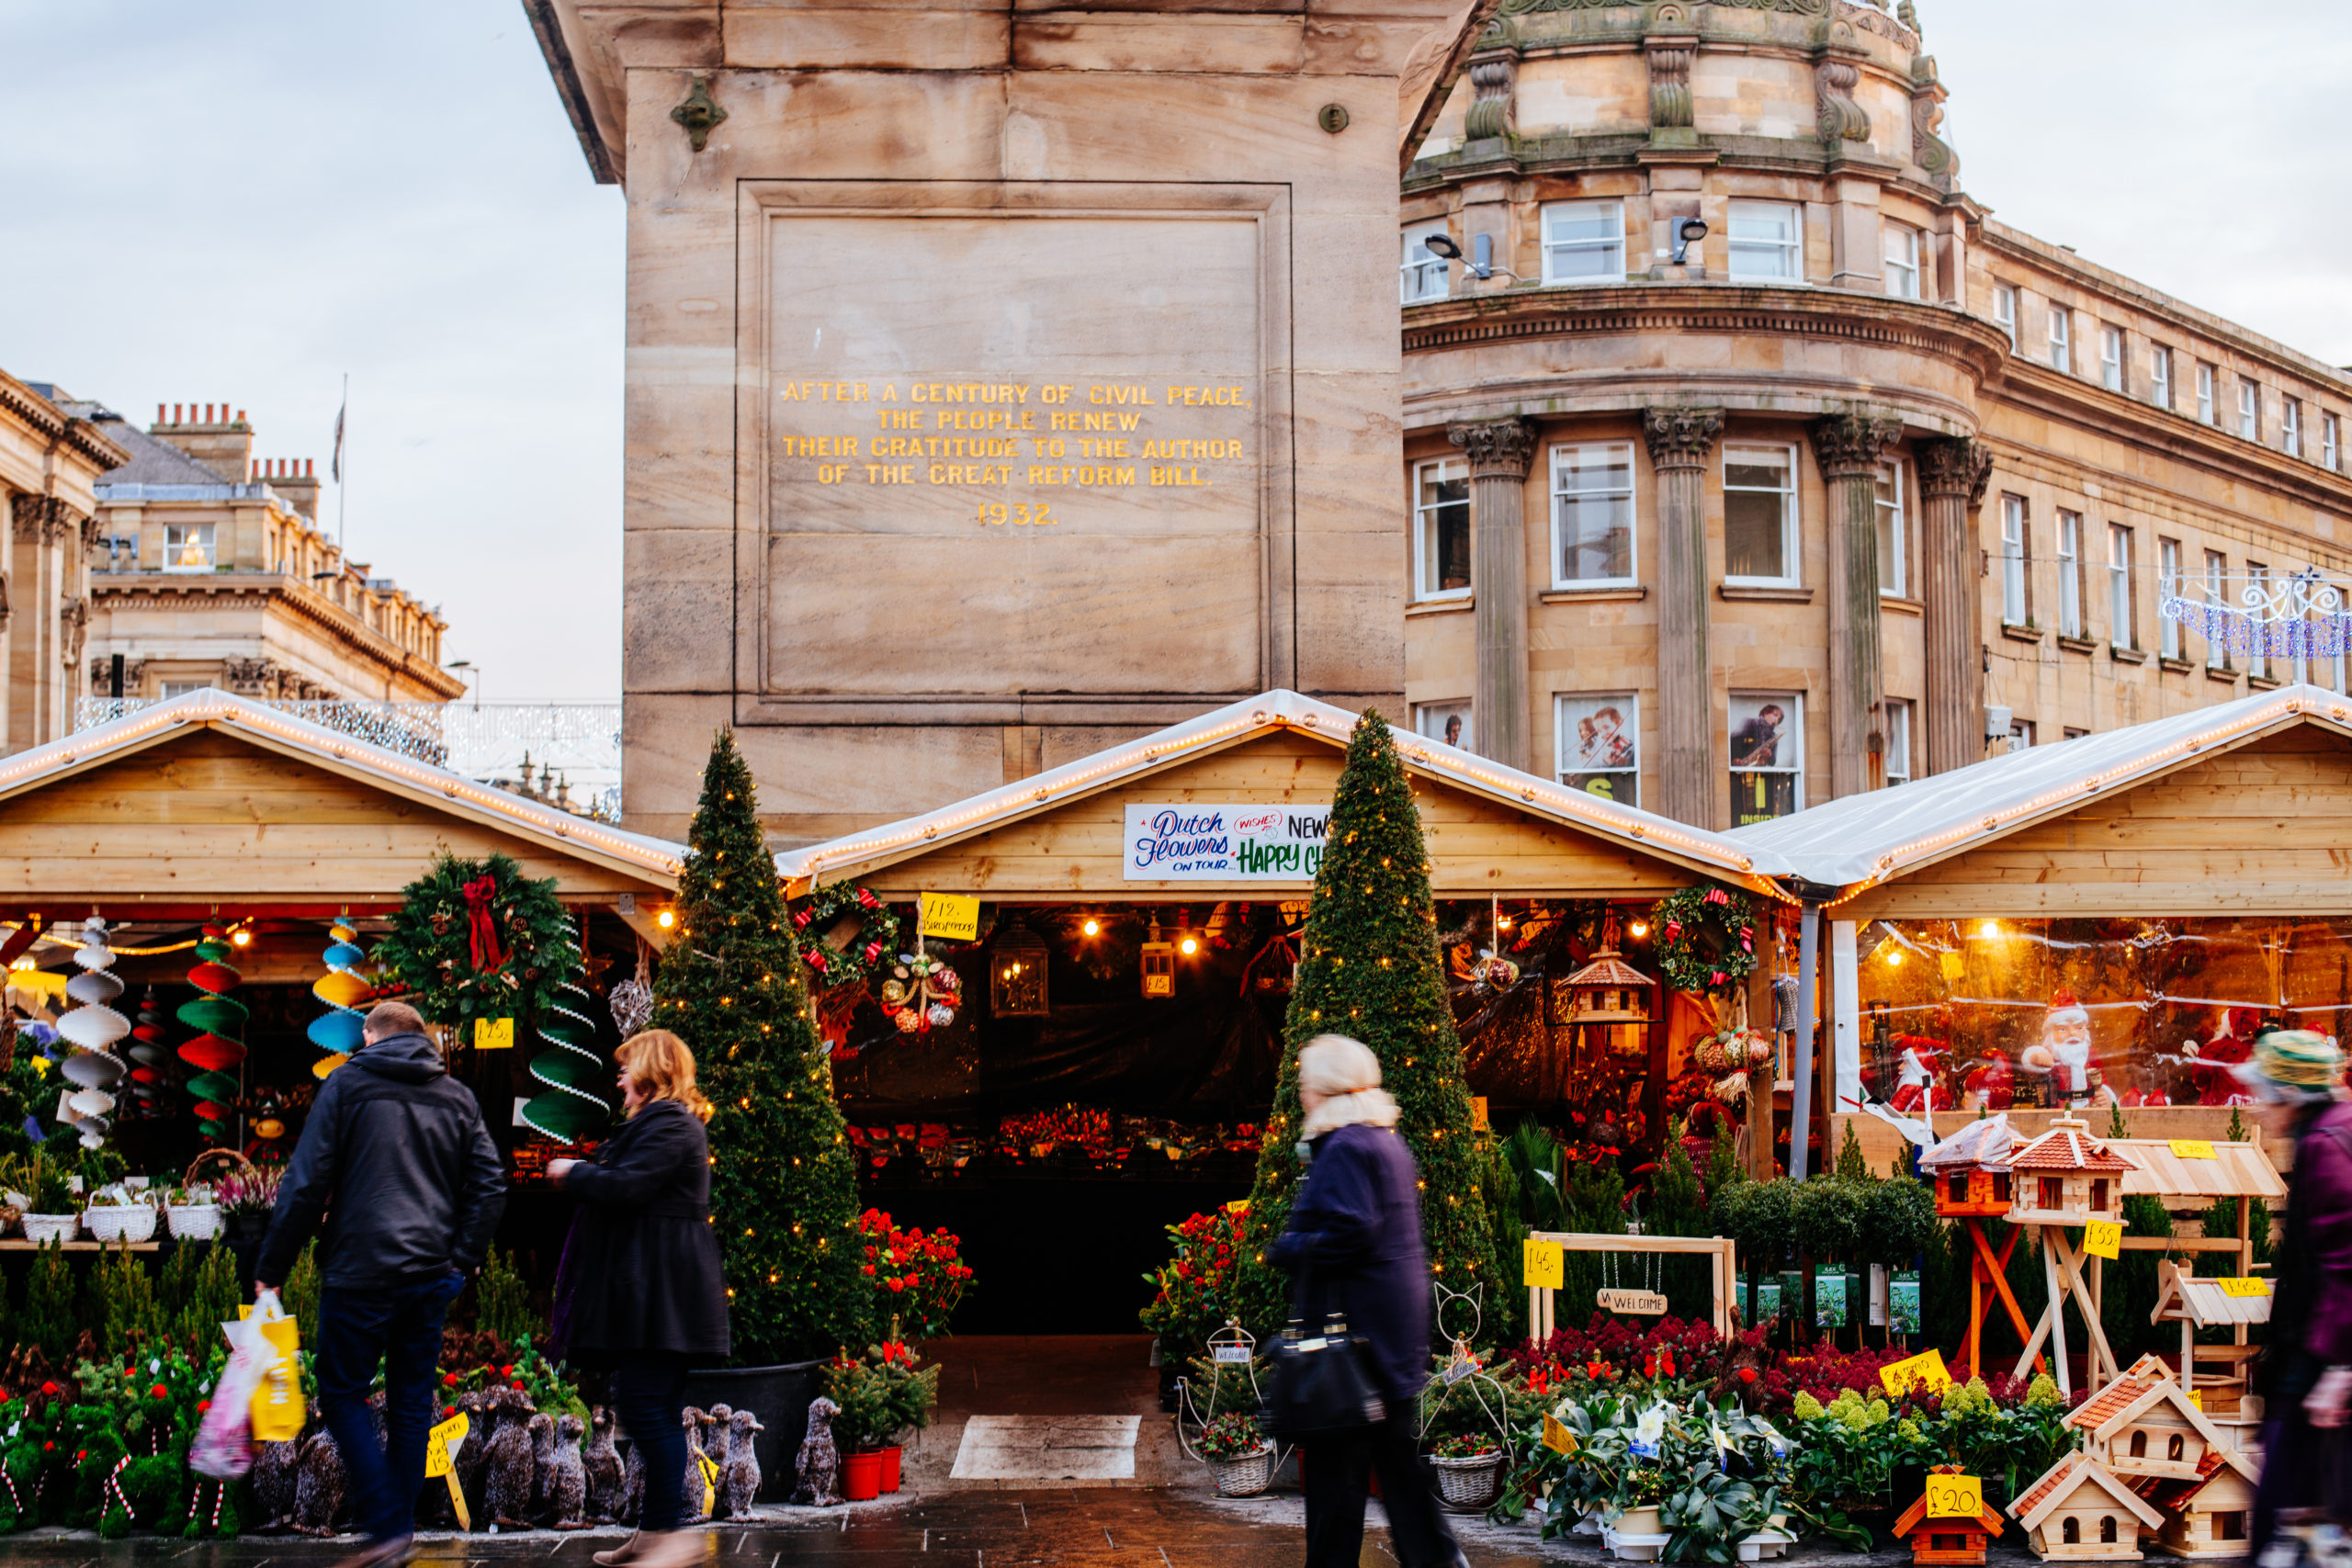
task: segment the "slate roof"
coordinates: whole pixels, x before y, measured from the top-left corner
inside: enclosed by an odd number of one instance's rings
[[[130,463],[102,474],[97,482],[102,485],[156,484],[226,486],[230,481],[167,443],[142,431],[117,412],[95,402],[64,404],[67,412],[88,420],[108,437],[132,453]]]

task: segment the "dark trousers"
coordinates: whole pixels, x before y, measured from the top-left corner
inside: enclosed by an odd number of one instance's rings
[[[662,1352],[631,1352],[613,1370],[611,1391],[619,1424],[644,1458],[644,1487],[639,1529],[648,1532],[676,1531],[684,1523],[683,1481],[688,1454],[682,1423],[687,1367],[684,1357]]]
[[[1440,1510],[1431,1483],[1421,1469],[1408,1419],[1393,1416],[1363,1432],[1342,1438],[1312,1441],[1302,1445],[1307,1540],[1306,1568],[1358,1568],[1371,1475],[1377,1471],[1391,1532],[1393,1554],[1404,1568],[1442,1568],[1453,1562],[1460,1551]]]
[[[363,1532],[378,1540],[413,1534],[415,1504],[424,1481],[427,1435],[435,1416],[435,1383],[444,1318],[465,1280],[455,1272],[394,1285],[360,1289],[329,1287],[322,1291],[315,1369],[321,1413],[337,1445],[348,1475],[356,1519]],[[379,1445],[368,1404],[369,1387],[380,1358],[385,1372],[384,1440]]]

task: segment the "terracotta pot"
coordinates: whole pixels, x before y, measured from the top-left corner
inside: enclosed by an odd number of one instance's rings
[[[850,1502],[875,1500],[879,1495],[883,1465],[882,1450],[852,1451],[841,1458],[841,1481],[843,1499]]]
[[[880,1470],[879,1491],[884,1494],[897,1494],[900,1489],[902,1448],[897,1444],[880,1450]]]

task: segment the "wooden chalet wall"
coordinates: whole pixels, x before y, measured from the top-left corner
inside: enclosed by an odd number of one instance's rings
[[[1835,919],[2205,915],[2335,913],[2352,909],[2352,739],[2316,722],[2309,721],[2187,764],[2136,787],[2086,799],[2081,807],[1921,868],[1835,907]]]
[[[11,915],[33,909],[79,919],[96,905],[111,916],[134,917],[144,905],[338,902],[393,904],[441,850],[469,858],[507,852],[534,878],[558,877],[565,897],[604,900],[622,892],[659,894],[661,885],[590,861],[554,853],[535,840],[499,831],[215,729],[197,728],[79,773],[60,776],[0,802],[0,897]]]
[[[1054,900],[1075,897],[1142,899],[1219,896],[1283,897],[1286,886],[1304,897],[1310,884],[1125,881],[1125,808],[1130,803],[1317,805],[1330,802],[1344,759],[1340,747],[1283,728],[993,829],[869,870],[851,862],[830,862],[820,874],[824,882],[854,877],[888,897],[905,898],[922,889],[976,894],[1000,900]],[[1438,897],[1657,897],[1702,878],[1677,862],[1494,802],[1416,773],[1415,783]]]

